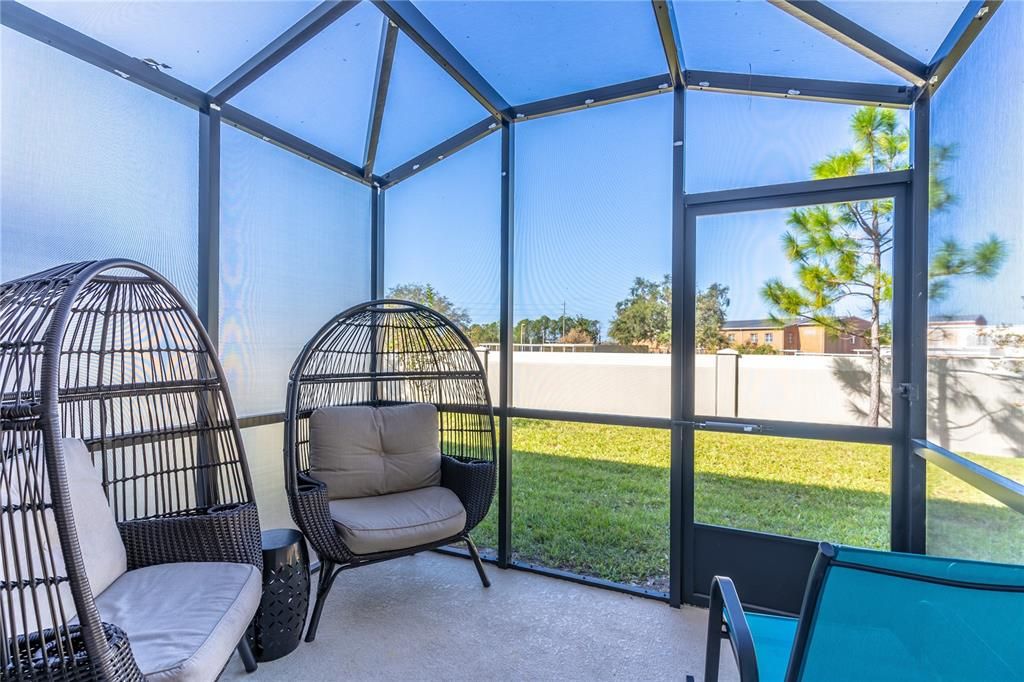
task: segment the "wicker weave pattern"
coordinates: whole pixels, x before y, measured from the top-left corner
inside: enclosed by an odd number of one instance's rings
[[[118,260],[70,264],[0,285],[0,378],[3,457],[0,484],[6,503],[0,514],[0,555],[32,558],[5,563],[4,606],[0,613],[0,669],[5,679],[130,680],[142,678],[124,633],[100,621],[81,556],[65,478],[62,437],[83,439],[103,475],[103,486],[125,542],[131,568],[166,562],[216,560],[261,564],[259,523],[234,409],[214,349],[187,301],[163,277],[137,262]],[[21,632],[25,622],[36,622],[41,631]]]
[[[301,482],[295,493],[289,496],[290,511],[294,521],[318,553],[326,556],[338,563],[348,563],[354,559],[354,555],[340,539],[329,511],[329,503],[326,484],[305,474],[300,474]]]
[[[200,515],[136,520],[122,523],[119,527],[127,552],[129,570],[157,564],[177,562],[226,562],[251,564],[262,569],[262,557],[258,514],[254,503],[232,505]]]
[[[461,461],[445,455],[441,463],[441,484],[456,493],[468,513],[465,532],[468,532],[479,524],[487,514],[494,495],[496,484],[496,468],[494,462],[468,461]]]
[[[450,321],[433,310],[407,301],[385,300],[361,304],[342,313],[325,325],[308,343],[291,368],[285,426],[285,481],[292,517],[323,561],[307,642],[314,637],[324,601],[339,571],[465,540],[489,510],[496,487],[496,441],[494,419],[484,369],[468,338]],[[454,491],[467,511],[467,523],[460,535],[428,545],[372,555],[357,555],[348,548],[338,534],[330,514],[326,485],[309,474],[309,417],[320,407],[361,405],[382,406],[408,403],[431,403],[438,409],[442,466],[442,485]],[[467,541],[484,585],[489,584],[473,544]]]
[[[285,441],[286,486],[293,518],[320,555],[340,564],[360,560],[339,538],[330,517],[326,487],[309,474],[309,416],[320,407],[355,405],[389,405],[418,402],[433,403],[438,409],[442,454],[442,485],[452,488],[467,509],[466,534],[485,517],[494,494],[496,442],[493,413],[483,367],[469,340],[456,326],[437,312],[410,302],[391,300],[366,303],[345,311],[323,327],[304,349],[292,368],[288,393]]]
[[[35,652],[33,657],[11,662],[3,669],[2,680],[33,682],[40,680],[60,682],[74,682],[90,680],[103,680],[113,682],[142,682],[143,676],[135,663],[127,636],[121,629],[103,622],[102,630],[111,651],[113,667],[117,672],[115,677],[106,676],[103,671],[95,666],[81,643],[81,627],[73,624],[65,636],[57,637],[52,629],[39,633],[33,633],[26,638],[30,641],[23,641],[14,649],[23,657],[27,651]],[[71,659],[62,658],[57,651],[57,641],[79,640],[80,644],[77,654]]]

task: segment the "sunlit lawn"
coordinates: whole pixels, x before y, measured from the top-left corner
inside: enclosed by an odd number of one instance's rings
[[[669,432],[662,430],[531,420],[513,420],[513,550],[518,560],[664,589],[669,549]],[[868,547],[889,548],[889,449],[878,446],[701,432],[697,434],[695,461],[695,508],[697,521]],[[934,467],[929,467],[929,548],[933,552],[1024,563],[1024,518]],[[978,462],[1016,480],[1024,480],[1024,460],[974,456]],[[496,516],[493,512],[473,534],[481,546],[494,547]]]

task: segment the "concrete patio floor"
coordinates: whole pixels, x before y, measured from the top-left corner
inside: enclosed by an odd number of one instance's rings
[[[221,680],[455,680],[478,679],[529,680],[684,680],[686,674],[702,675],[707,611],[690,607],[674,609],[662,603],[520,571],[487,567],[493,586],[483,589],[469,560],[428,553],[349,571],[340,575],[326,605],[316,641],[275,662],[261,663],[258,672],[247,676],[236,654],[227,667]],[[722,680],[736,680],[735,666],[723,656]]]

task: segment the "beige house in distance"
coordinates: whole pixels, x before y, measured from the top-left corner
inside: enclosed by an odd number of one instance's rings
[[[770,346],[780,352],[792,352],[838,354],[849,354],[868,350],[867,340],[861,336],[844,334],[840,335],[820,324],[808,321],[794,323],[780,327],[776,322],[770,319],[731,320],[723,324],[721,331],[731,346],[762,345]],[[870,322],[858,317],[849,317],[844,320],[858,329],[866,331],[870,326]]]
[[[928,326],[928,348],[949,348],[956,349],[979,348],[989,345],[986,337],[987,321],[983,315],[960,315],[956,316],[941,316],[930,319]]]

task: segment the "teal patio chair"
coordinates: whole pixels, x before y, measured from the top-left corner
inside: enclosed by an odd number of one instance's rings
[[[734,583],[728,577],[715,577],[711,584],[705,682],[717,681],[722,639],[728,639],[743,682],[795,681],[894,680],[913,682],[1024,680],[1024,566],[999,564],[833,546],[823,542],[813,563],[799,618],[744,612]]]

